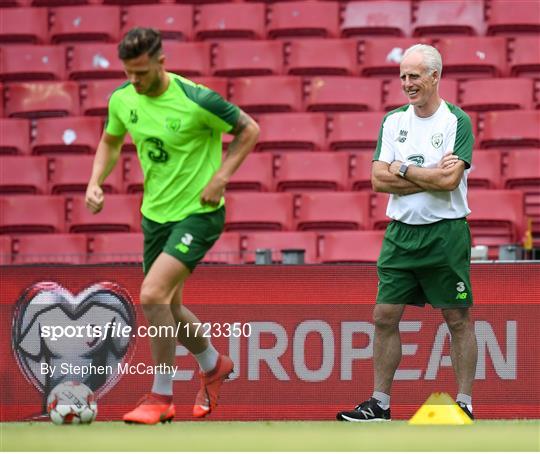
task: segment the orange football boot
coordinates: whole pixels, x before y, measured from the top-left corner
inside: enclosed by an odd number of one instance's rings
[[[129,424],[145,424],[152,425],[161,422],[163,423],[172,421],[175,416],[175,408],[172,402],[172,397],[158,395],[153,393],[145,395],[138,403],[136,408],[123,416],[123,421]]]
[[[200,418],[204,417],[210,413],[216,408],[219,396],[220,389],[222,384],[229,376],[233,371],[234,364],[228,356],[220,355],[215,368],[211,371],[207,373],[199,372],[201,386],[197,394],[193,410],[193,417]]]

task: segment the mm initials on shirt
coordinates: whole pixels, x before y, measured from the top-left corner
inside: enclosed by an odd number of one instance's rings
[[[399,131],[398,142],[403,143],[406,141],[408,133],[409,132],[405,130],[401,130]]]

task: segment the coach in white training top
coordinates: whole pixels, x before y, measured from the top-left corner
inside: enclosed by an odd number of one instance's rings
[[[402,356],[399,324],[406,305],[423,306],[427,303],[441,311],[451,334],[451,357],[458,384],[457,403],[472,420],[472,390],[477,358],[477,348],[474,327],[469,315],[469,309],[473,303],[470,281],[470,263],[471,239],[466,217],[470,212],[467,203],[467,175],[472,161],[473,137],[470,118],[460,108],[441,99],[437,90],[443,69],[440,53],[432,46],[417,44],[406,50],[400,66],[400,75],[403,90],[410,103],[391,112],[384,117],[372,166],[372,183],[374,191],[391,193],[386,215],[392,219],[387,229],[378,263],[379,288],[374,313],[375,330],[374,347],[374,391],[372,397],[349,411],[342,411],[337,414],[337,420],[357,422],[390,420],[390,395],[393,378]]]

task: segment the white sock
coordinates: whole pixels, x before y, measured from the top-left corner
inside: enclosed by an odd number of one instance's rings
[[[152,389],[152,393],[158,394],[166,396],[172,396],[173,392],[173,385],[172,374],[168,373],[162,373],[156,372],[154,375],[154,379]]]
[[[218,351],[214,348],[212,344],[210,343],[208,348],[204,351],[198,354],[194,355],[201,369],[205,373],[212,371],[216,367],[219,356]]]
[[[464,394],[462,393],[458,393],[456,398],[456,402],[461,402],[467,405],[468,409],[472,412],[472,397],[469,395]]]
[[[387,410],[390,406],[390,395],[381,392],[375,391],[374,390],[372,397],[380,402],[378,405],[384,410]]]

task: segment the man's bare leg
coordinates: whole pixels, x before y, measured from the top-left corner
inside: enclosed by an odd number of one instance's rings
[[[474,323],[470,320],[469,308],[458,308],[454,309],[443,309],[442,313],[451,334],[451,359],[458,386],[458,393],[456,400],[463,409],[463,403],[466,407],[472,418],[472,392],[473,382],[475,377],[478,351],[476,337],[474,329]]]
[[[169,254],[161,253],[152,266],[144,280],[141,288],[140,299],[143,311],[150,327],[155,327],[157,332],[149,338],[154,363],[157,367],[154,377],[151,394],[146,395],[135,409],[124,415],[123,420],[128,423],[153,424],[172,420],[176,414],[172,400],[172,383],[173,377],[172,368],[175,362],[176,339],[175,334],[175,322],[170,307],[173,296],[178,284],[183,282],[190,274],[188,268]]]
[[[375,326],[374,349],[373,355],[374,369],[374,391],[390,395],[393,378],[401,360],[402,352],[399,328],[399,324],[406,305],[382,304],[376,304],[373,315]]]
[[[180,324],[180,328],[178,332],[178,341],[191,353],[195,355],[202,353],[208,348],[210,344],[209,339],[203,336],[203,330],[201,329],[197,330],[197,336],[194,335],[196,331],[196,324],[201,325],[201,322],[196,315],[183,305],[182,301],[183,283],[180,283],[177,287],[174,294],[170,308],[176,324]],[[187,324],[189,328],[185,328]]]

